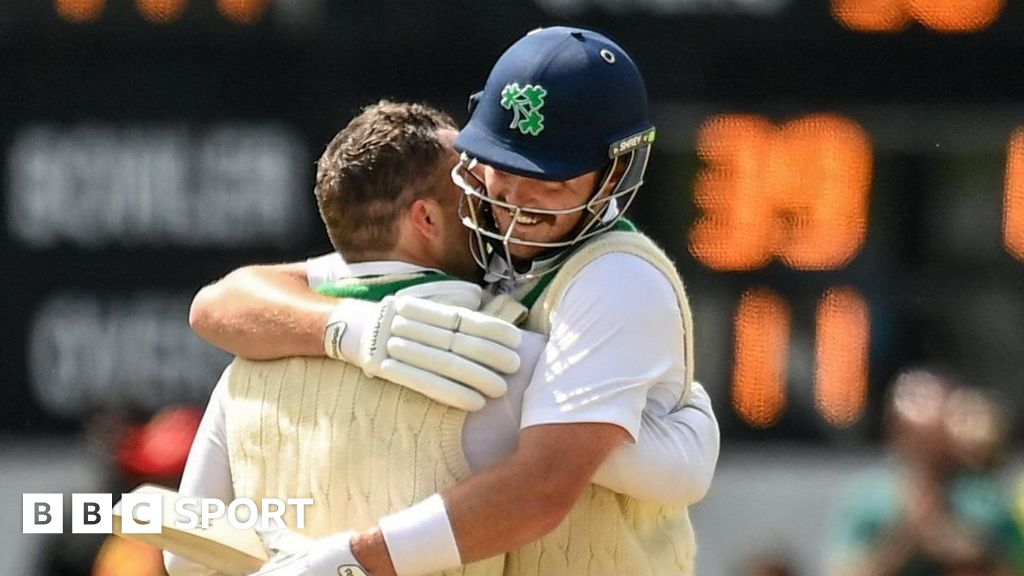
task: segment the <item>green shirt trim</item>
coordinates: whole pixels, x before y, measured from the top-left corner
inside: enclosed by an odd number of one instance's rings
[[[451,280],[458,279],[435,271],[425,271],[420,273],[347,278],[319,286],[316,291],[324,295],[337,298],[351,298],[369,301],[378,302],[404,289],[431,282]]]

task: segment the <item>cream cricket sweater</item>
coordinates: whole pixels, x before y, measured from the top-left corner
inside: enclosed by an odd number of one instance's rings
[[[225,409],[229,459],[236,498],[312,498],[313,504],[306,509],[304,535],[315,538],[351,529],[358,530],[374,527],[379,518],[407,507],[470,475],[462,450],[462,431],[466,413],[433,401],[416,392],[363,374],[361,369],[343,362],[320,358],[292,358],[273,361],[235,360],[232,366]],[[408,279],[376,278],[368,294],[365,286],[346,285],[364,298],[375,299],[409,285]],[[445,573],[477,576],[501,574],[501,555]],[[297,526],[294,507],[289,508],[284,520],[291,529]]]
[[[696,548],[695,538],[686,508],[670,508],[642,502],[592,484],[586,489],[565,520],[550,534],[506,555],[505,576],[549,575],[558,576],[601,576],[692,575]],[[644,259],[663,273],[675,290],[685,332],[685,360],[686,378],[682,403],[693,379],[692,317],[683,285],[670,259],[647,237],[637,232],[613,231],[598,236],[574,252],[551,279],[525,286],[521,292],[533,300],[527,328],[547,335],[550,331],[551,315],[573,280],[583,267],[602,255],[615,252],[632,254]]]

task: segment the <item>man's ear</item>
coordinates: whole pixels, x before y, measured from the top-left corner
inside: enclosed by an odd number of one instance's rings
[[[422,198],[416,200],[411,204],[407,213],[407,217],[413,229],[422,237],[429,240],[435,240],[442,237],[441,229],[442,223],[442,210],[440,205],[437,201],[427,198]]]

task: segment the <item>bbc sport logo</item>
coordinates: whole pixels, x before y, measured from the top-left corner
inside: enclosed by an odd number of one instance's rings
[[[71,532],[77,534],[112,534],[114,516],[121,516],[121,534],[160,534],[165,525],[180,530],[208,529],[213,521],[223,519],[234,528],[245,530],[259,526],[262,530],[285,527],[283,517],[289,508],[295,508],[295,528],[304,529],[306,507],[313,504],[312,498],[262,499],[258,502],[247,498],[234,499],[227,506],[220,499],[176,496],[172,502],[164,502],[165,494],[156,492],[137,492],[123,495],[117,506],[113,506],[113,495],[101,493],[75,493],[71,495]],[[23,498],[23,534],[59,534],[64,532],[64,493],[24,493]]]

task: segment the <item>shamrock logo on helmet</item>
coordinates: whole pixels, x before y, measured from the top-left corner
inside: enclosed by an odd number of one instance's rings
[[[514,129],[518,128],[522,134],[537,136],[544,130],[544,115],[539,111],[543,107],[547,91],[542,86],[529,84],[522,87],[517,83],[506,84],[501,93],[501,106],[507,110],[512,110],[514,115],[509,128]]]

